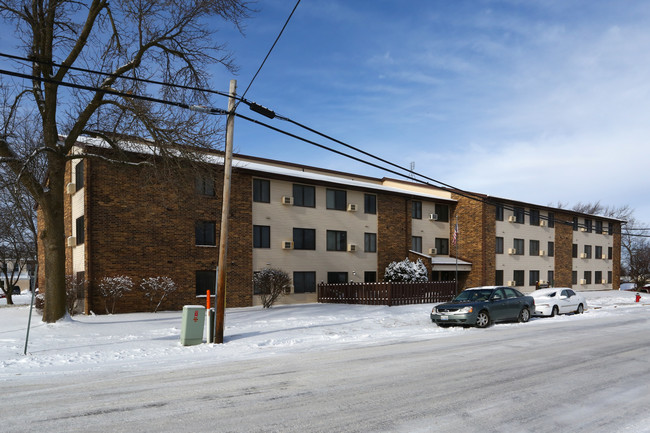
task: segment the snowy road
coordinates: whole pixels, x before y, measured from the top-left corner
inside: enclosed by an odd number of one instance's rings
[[[3,383],[2,432],[46,431],[51,432],[392,432],[646,432],[650,431],[650,344],[648,309],[622,314],[587,317],[539,319],[520,325],[497,325],[484,330],[448,329],[449,337],[307,353],[282,354],[274,357],[214,363],[203,368],[154,369],[150,372],[109,371],[104,374],[90,373],[32,376]]]

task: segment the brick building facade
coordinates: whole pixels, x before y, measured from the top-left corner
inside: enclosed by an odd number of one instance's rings
[[[553,284],[584,289],[617,288],[620,271],[620,221],[479,195],[459,195],[442,189],[389,179],[380,179],[237,155],[233,164],[226,300],[227,307],[251,306],[257,303],[252,282],[253,273],[267,267],[279,267],[294,277],[294,287],[284,302],[316,302],[315,285],[321,281],[382,281],[385,268],[392,261],[422,258],[434,279],[459,278],[459,288],[492,284],[516,285],[523,291],[535,290],[534,276],[543,282],[553,275]],[[137,284],[145,277],[170,276],[180,289],[165,301],[160,309],[179,310],[183,305],[205,303],[205,288],[213,286],[218,257],[223,171],[218,159],[212,164],[200,166],[190,165],[172,175],[163,163],[158,167],[116,164],[94,157],[75,160],[67,167],[68,193],[66,203],[67,273],[86,281],[79,298],[85,312],[104,313],[106,304],[98,288],[99,281],[106,276],[127,275]],[[114,312],[149,311],[149,302],[137,288],[119,300]],[[597,222],[597,228],[606,227],[612,234],[576,231],[574,225],[539,223],[535,218],[540,213],[542,220]],[[508,255],[504,244],[521,241],[546,248]],[[585,250],[607,251],[600,258],[575,258],[576,245]],[[524,209],[524,222],[507,222],[514,209]],[[77,152],[104,153],[105,149],[81,146]],[[457,246],[451,240],[457,220],[459,229]],[[498,216],[497,207],[503,207],[502,220]]]

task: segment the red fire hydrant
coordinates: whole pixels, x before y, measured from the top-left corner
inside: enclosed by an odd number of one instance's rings
[[[638,303],[639,301],[640,303],[641,296],[638,292],[636,295],[636,300],[634,301]]]

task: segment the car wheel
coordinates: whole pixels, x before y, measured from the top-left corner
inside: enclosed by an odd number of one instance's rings
[[[482,311],[478,313],[476,321],[476,326],[480,328],[486,328],[490,323],[490,319],[489,315],[487,311]]]
[[[530,318],[530,313],[528,309],[529,308],[522,308],[522,309],[519,314],[518,319],[519,322],[524,323],[528,322]]]
[[[550,315],[550,317],[554,317],[555,315],[559,314],[559,311],[557,306],[553,306],[552,311]]]
[[[578,309],[577,308],[576,313],[581,314],[583,314],[584,310],[583,304],[579,304]]]

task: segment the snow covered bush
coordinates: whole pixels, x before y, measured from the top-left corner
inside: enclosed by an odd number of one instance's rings
[[[164,299],[177,290],[177,287],[174,281],[169,277],[163,276],[165,277],[151,277],[143,279],[140,284],[140,289],[144,292],[144,296],[149,299],[150,303],[155,306],[152,311],[155,313],[160,306]]]
[[[424,264],[420,258],[415,263],[408,260],[408,258],[400,262],[391,262],[385,270],[384,281],[391,282],[424,282],[428,281],[428,272]]]
[[[262,270],[254,273],[253,282],[255,290],[255,293],[259,294],[264,308],[270,308],[279,297],[290,290],[292,280],[287,273],[279,269],[266,268]]]
[[[115,276],[113,277],[105,277],[101,279],[99,285],[100,293],[104,299],[107,314],[113,314],[116,301],[120,298],[127,292],[132,291],[134,284],[131,278],[127,276]],[[110,312],[109,309],[109,304],[110,306]]]
[[[78,295],[80,291],[83,291],[84,287],[84,280],[74,275],[66,275],[66,309],[70,316],[75,315],[76,311],[75,310],[76,302],[79,296]]]

